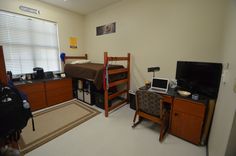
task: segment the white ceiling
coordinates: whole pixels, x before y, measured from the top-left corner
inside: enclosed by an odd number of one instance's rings
[[[57,6],[68,10],[76,12],[82,14],[86,15],[87,14],[100,9],[109,5],[116,2],[120,1],[122,0],[40,0],[40,1]]]

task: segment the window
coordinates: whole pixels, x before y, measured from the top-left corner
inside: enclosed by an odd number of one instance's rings
[[[32,73],[34,67],[42,67],[46,71],[60,71],[60,64],[58,43],[57,24],[52,22],[47,21],[28,17],[16,14],[0,11],[0,45],[3,45],[5,62],[7,71],[11,71],[14,74],[21,74]]]

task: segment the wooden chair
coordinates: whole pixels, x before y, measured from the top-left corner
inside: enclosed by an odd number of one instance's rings
[[[135,126],[141,122],[143,118],[150,120],[155,123],[161,124],[160,125],[160,134],[159,139],[160,143],[162,141],[165,134],[168,129],[169,121],[169,111],[168,111],[164,108],[161,95],[155,92],[151,92],[146,90],[138,90],[136,93],[136,110],[133,121],[133,126],[131,127],[135,128]],[[139,116],[139,119],[137,123],[136,121],[136,117]]]

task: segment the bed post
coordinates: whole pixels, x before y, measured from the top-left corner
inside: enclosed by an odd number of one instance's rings
[[[5,85],[7,85],[7,80],[8,82],[7,77],[5,64],[3,51],[3,47],[1,45],[0,47],[0,82]]]
[[[108,57],[108,53],[106,52],[104,52],[104,74],[103,83],[104,93],[104,101],[105,117],[108,117],[108,112],[122,106],[123,105],[127,103],[128,103],[128,92],[130,88],[130,53],[125,57]],[[118,69],[110,69],[108,70],[109,61],[127,61],[127,66],[126,68]],[[123,79],[120,79],[112,82],[108,82],[109,75],[119,74],[122,73],[127,73],[127,77]],[[113,93],[110,95],[108,94],[109,88],[110,87],[114,87],[122,84],[126,84],[126,88],[122,90],[123,89],[116,91],[118,92]],[[125,98],[119,102],[109,107],[109,100],[111,100],[115,98],[120,96],[121,95],[126,95],[126,98]]]
[[[106,72],[107,72],[106,68],[107,70],[108,60],[108,56],[107,52],[104,52],[104,82],[103,80],[104,86],[103,84],[104,90],[104,105],[105,113],[105,117],[108,117],[108,110],[109,112],[108,108],[109,110],[108,105],[108,90],[106,82],[107,80],[107,76],[106,78],[107,74]]]
[[[127,103],[129,103],[129,97],[128,99],[130,87],[130,53],[128,53],[127,67],[128,70],[127,75],[128,80],[127,87],[127,98],[126,96],[127,100]]]

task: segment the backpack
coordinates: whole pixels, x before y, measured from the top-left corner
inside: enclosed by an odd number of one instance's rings
[[[15,141],[19,140],[21,131],[27,124],[28,121],[31,117],[32,121],[33,131],[35,130],[34,128],[34,124],[32,112],[31,112],[29,104],[27,101],[26,96],[18,91],[13,85],[4,86],[0,85],[0,102],[1,100],[0,107],[0,139],[3,140],[10,140]]]

